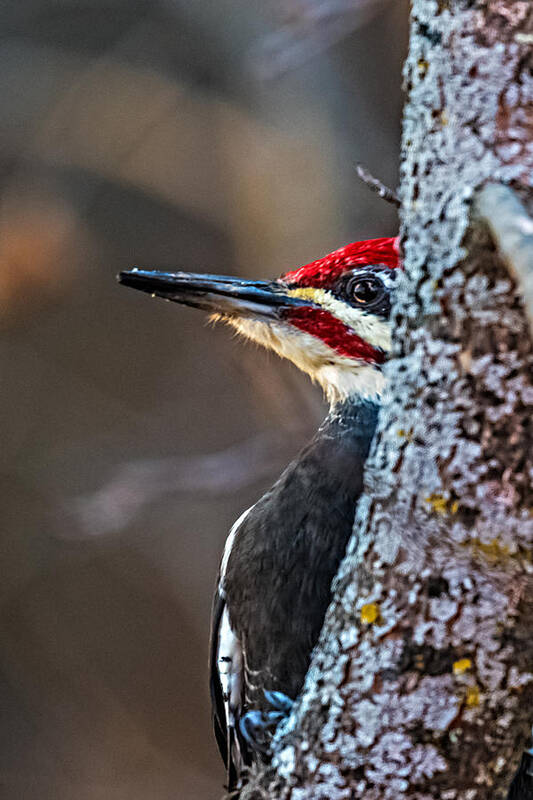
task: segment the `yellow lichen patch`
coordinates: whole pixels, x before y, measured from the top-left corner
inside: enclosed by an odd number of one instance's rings
[[[429,63],[425,60],[423,59],[419,59],[417,63],[419,74],[422,78],[426,73],[429,67]]]
[[[440,118],[442,126],[444,126],[448,125],[448,117],[445,109],[441,113]]]
[[[405,429],[398,429],[397,433],[398,437],[402,438],[406,438],[407,441],[411,442],[412,440],[413,429],[411,427],[410,429],[406,431]]]
[[[474,685],[468,687],[466,693],[465,700],[467,707],[475,707],[479,706],[480,700],[480,692],[478,686]]]
[[[471,540],[470,544],[475,555],[481,553],[490,561],[495,562],[506,561],[510,555],[510,548],[506,545],[500,544],[497,538],[492,539],[490,542],[483,542],[476,538]]]
[[[413,664],[416,670],[421,671],[423,671],[425,666],[424,655],[420,653],[416,653],[414,656],[413,660]]]
[[[425,502],[429,503],[434,513],[442,515],[451,514],[456,514],[459,509],[459,504],[457,500],[452,501],[441,494],[434,493],[425,498]]]
[[[375,623],[378,619],[380,614],[379,605],[375,603],[367,603],[362,606],[360,612],[360,618],[362,623],[366,624],[370,624]]]
[[[472,667],[472,661],[468,658],[463,658],[454,662],[452,668],[455,675],[459,675],[464,673]]]
[[[432,509],[435,513],[443,515],[446,514],[448,501],[443,495],[433,493],[424,500],[430,504]]]

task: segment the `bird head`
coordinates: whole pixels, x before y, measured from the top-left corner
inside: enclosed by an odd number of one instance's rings
[[[293,362],[322,387],[331,405],[356,395],[375,400],[383,392],[385,381],[381,368],[391,345],[389,316],[391,295],[399,265],[398,243],[396,238],[382,238],[353,243],[271,281],[246,280],[236,277],[136,269],[120,272],[120,283],[165,299],[205,310],[216,320],[223,320],[243,335]]]

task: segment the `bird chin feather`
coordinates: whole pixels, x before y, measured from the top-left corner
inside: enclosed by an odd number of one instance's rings
[[[318,338],[295,328],[287,322],[214,314],[209,319],[214,322],[223,321],[228,324],[242,336],[259,344],[292,362],[321,386],[329,403],[333,406],[350,398],[358,398],[378,401],[385,389],[386,380],[379,366],[360,361],[338,354]]]

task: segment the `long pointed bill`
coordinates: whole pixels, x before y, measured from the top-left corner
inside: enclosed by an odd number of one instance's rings
[[[278,318],[284,309],[314,305],[308,300],[289,296],[285,287],[275,281],[252,281],[234,277],[178,272],[174,273],[134,268],[120,273],[118,279],[121,284],[175,302],[202,309],[215,314]]]

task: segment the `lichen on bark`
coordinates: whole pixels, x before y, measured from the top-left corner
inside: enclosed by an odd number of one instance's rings
[[[273,764],[252,774],[242,800],[261,797],[301,800],[496,800],[504,798],[533,723],[533,422],[533,360],[530,334],[520,297],[485,227],[471,219],[471,199],[487,180],[511,182],[532,214],[533,143],[532,6],[520,0],[413,0],[410,45],[404,73],[407,96],[403,127],[401,178],[401,236],[406,276],[395,307],[395,356],[386,366],[390,387],[366,475],[365,494],[358,505],[353,538],[334,585],[334,595],[303,691],[289,720],[276,737]]]

